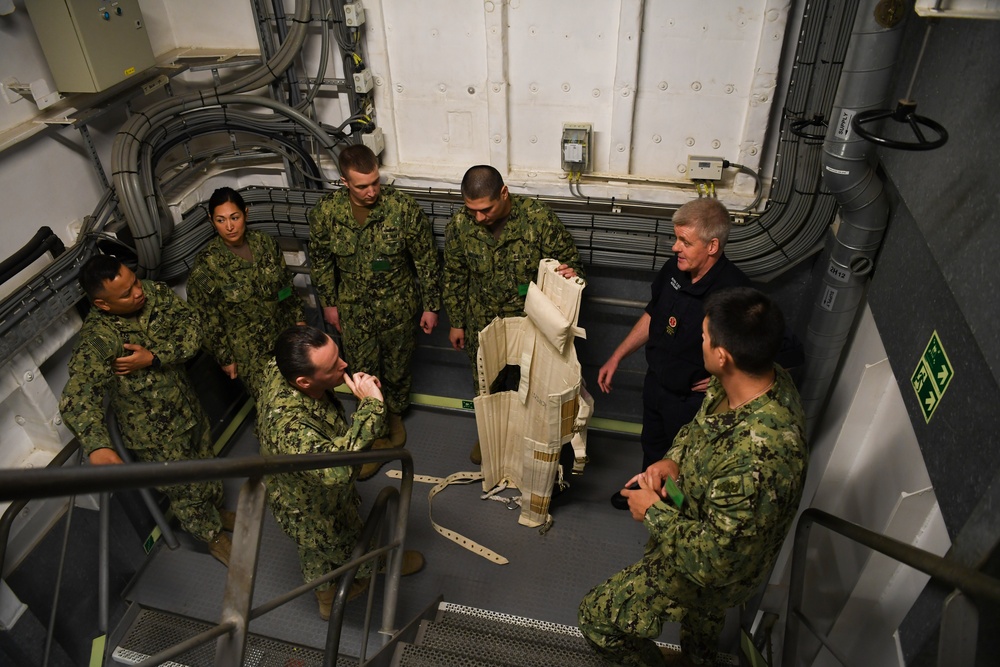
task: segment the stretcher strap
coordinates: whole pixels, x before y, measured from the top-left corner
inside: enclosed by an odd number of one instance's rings
[[[456,532],[441,526],[434,521],[432,507],[433,498],[441,491],[451,484],[466,484],[483,480],[483,475],[481,471],[475,472],[456,472],[445,478],[423,475],[414,475],[414,482],[434,484],[428,496],[428,506],[430,521],[435,531],[450,540],[476,554],[496,564],[503,565],[509,563],[508,559],[500,555],[488,548]],[[400,470],[391,469],[385,472],[388,477],[399,479],[403,475]]]

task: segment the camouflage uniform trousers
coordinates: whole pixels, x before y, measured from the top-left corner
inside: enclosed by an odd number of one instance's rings
[[[171,509],[185,531],[203,541],[210,541],[223,530],[219,510],[223,503],[223,487],[220,481],[157,487],[159,491],[169,498]],[[156,462],[214,458],[208,419],[203,415],[198,424],[188,430],[172,435],[160,445],[148,448],[129,450],[136,460],[142,462]]]
[[[308,582],[340,566],[349,559],[362,527],[359,511],[360,501],[354,481],[361,466],[338,466],[332,468],[276,474],[267,478],[268,503],[274,517],[283,530],[297,545],[303,577]],[[321,398],[312,398],[285,381],[272,357],[266,367],[258,405],[257,424],[261,454],[267,456],[365,450],[370,447],[378,431],[384,430],[385,407],[382,401],[367,397],[360,401],[349,425],[340,401],[329,391]],[[359,570],[358,577],[369,576],[367,567]]]
[[[284,532],[296,543],[303,581],[310,582],[339,567],[350,560],[363,526],[359,511],[362,502],[355,488],[352,484],[344,490],[330,489],[328,497],[318,506],[302,506],[294,504],[293,499],[272,497],[269,504],[273,515]],[[371,564],[367,563],[359,568],[355,579],[371,577]],[[334,586],[335,582],[318,586],[317,590],[326,590]]]
[[[661,557],[648,553],[640,561],[626,568],[592,590],[585,596],[578,610],[579,627],[584,636],[603,657],[616,664],[629,666],[658,667],[667,664],[654,641],[660,636],[664,620],[681,623],[680,644],[686,657],[697,664],[712,664],[716,653],[718,640],[724,625],[726,609],[731,605],[724,591],[716,591],[695,584],[676,571]]]
[[[412,382],[411,362],[416,346],[415,322],[408,320],[393,327],[369,333],[357,330],[347,322],[343,322],[342,341],[350,372],[363,372],[373,375],[379,379],[386,406],[391,413],[402,415],[409,407]]]

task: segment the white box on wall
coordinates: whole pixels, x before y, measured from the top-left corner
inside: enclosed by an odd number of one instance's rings
[[[155,62],[145,24],[137,0],[118,0],[96,3],[91,0],[26,0],[26,6],[58,90],[64,93],[90,93],[103,91],[135,74],[153,66]]]

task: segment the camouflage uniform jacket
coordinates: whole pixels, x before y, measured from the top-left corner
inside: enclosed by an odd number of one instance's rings
[[[358,331],[372,333],[394,327],[409,320],[420,311],[440,311],[439,261],[431,225],[415,200],[390,186],[382,186],[380,196],[363,225],[358,224],[352,211],[347,189],[343,188],[321,199],[309,213],[311,274],[324,306],[338,308],[342,321]]]
[[[68,365],[69,378],[60,400],[60,412],[67,425],[77,436],[86,455],[97,449],[112,446],[105,423],[104,397],[110,390],[111,400],[125,444],[131,449],[154,448],[161,433],[179,434],[197,425],[203,417],[202,409],[184,368],[184,363],[196,355],[202,342],[197,316],[166,284],[144,280],[141,284],[147,301],[136,316],[121,316],[106,313],[95,308],[87,315]],[[115,359],[125,355],[124,343],[137,344],[154,353],[161,362],[161,368],[148,367],[125,375],[115,375],[112,364]]]
[[[512,194],[510,216],[498,240],[464,208],[453,216],[446,229],[444,277],[443,281],[444,301],[451,327],[478,332],[496,317],[522,316],[528,284],[536,278],[540,259],[553,258],[575,269],[580,278],[585,278],[579,254],[570,234],[555,214],[542,202]]]
[[[305,320],[303,305],[292,283],[292,273],[288,270],[277,242],[266,233],[247,229],[246,236],[254,261],[248,262],[231,252],[219,235],[212,239],[196,258],[188,280],[188,302],[200,316],[204,333],[204,345],[222,367],[237,362],[237,374],[246,380],[259,375],[268,358],[273,354],[273,342],[285,328]]]
[[[332,392],[327,392],[325,399],[312,398],[291,385],[281,374],[273,357],[266,364],[258,403],[257,430],[262,455],[304,454],[363,450],[369,448],[382,429],[386,411],[382,402],[372,398],[362,399],[352,416],[352,422],[349,426],[342,405]],[[354,483],[358,467],[336,467],[323,470],[309,470],[271,476],[267,483],[272,511],[279,522],[284,524],[290,515],[297,515],[293,521],[308,514],[315,514],[320,521],[324,516],[353,504],[357,495]]]
[[[657,502],[647,511],[644,522],[651,535],[646,556],[666,558],[676,570],[698,585],[718,591],[734,606],[753,594],[767,574],[780,549],[799,504],[806,471],[805,420],[798,394],[788,374],[776,366],[776,382],[765,394],[736,409],[713,414],[712,410],[727,398],[720,382],[713,377],[697,416],[679,432],[666,456],[679,464],[680,473],[676,484],[686,496],[679,510],[670,500]]]

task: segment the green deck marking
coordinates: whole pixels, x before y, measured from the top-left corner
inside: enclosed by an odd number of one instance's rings
[[[237,430],[243,423],[252,410],[255,404],[253,399],[249,398],[233,418],[214,444],[213,451],[215,455],[219,454],[233,436]]]
[[[93,640],[92,644],[91,653],[89,664],[90,667],[101,667],[104,663],[103,659],[107,639],[107,635],[101,635]]]

